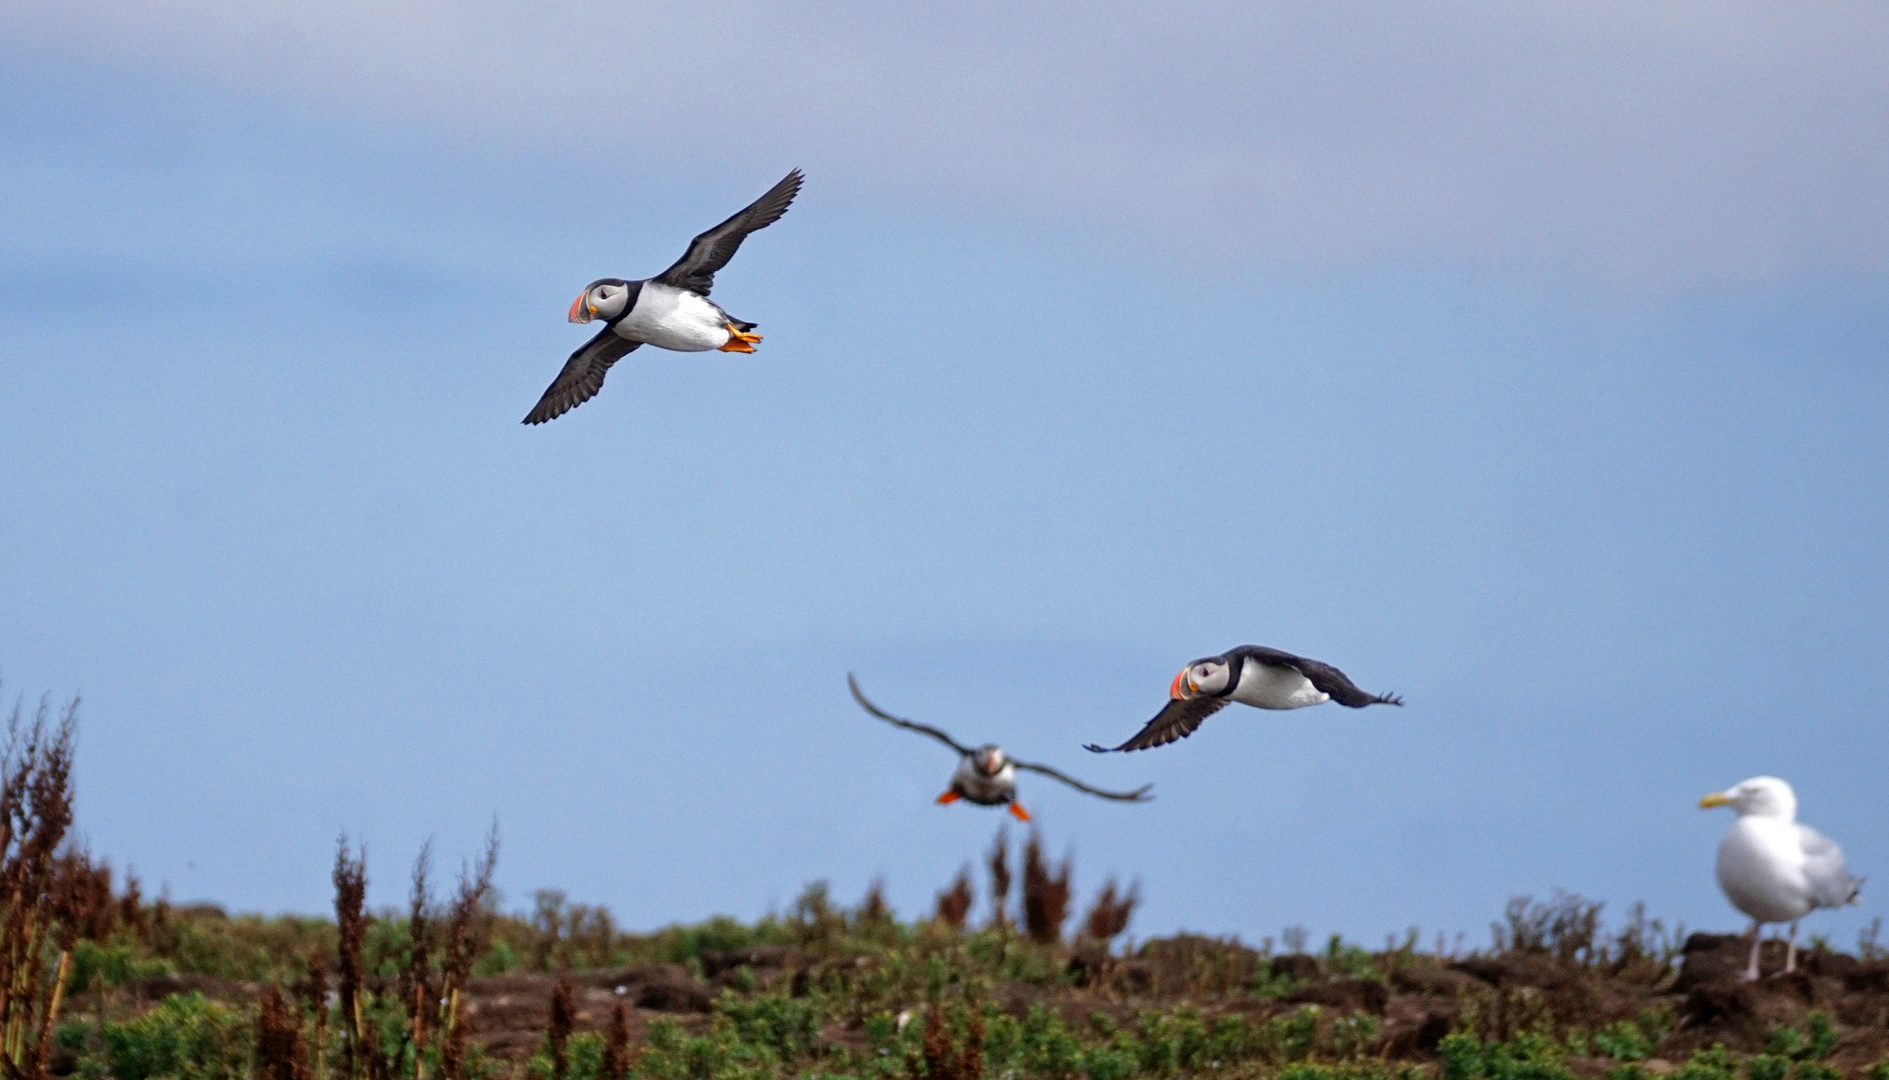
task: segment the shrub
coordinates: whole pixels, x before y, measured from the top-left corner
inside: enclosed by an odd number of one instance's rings
[[[1276,1074],[1274,1080],[1423,1080],[1425,1073],[1421,1068],[1409,1065],[1395,1066],[1378,1062],[1331,1065],[1304,1063],[1289,1065]]]
[[[1836,1033],[1828,1015],[1821,1011],[1811,1011],[1804,1016],[1800,1024],[1774,1030],[1767,1041],[1766,1054],[1778,1056],[1794,1061],[1808,1061],[1821,1060],[1834,1051],[1837,1041]]]
[[[570,1036],[565,1043],[565,1080],[606,1080],[607,1074],[604,1065],[606,1046],[604,1037],[594,1032],[579,1032]],[[542,1049],[533,1056],[527,1064],[526,1071],[529,1080],[548,1080],[556,1074],[556,1062],[547,1049]]]
[[[252,1020],[241,1012],[207,1000],[197,993],[169,996],[149,1012],[124,1024],[105,1023],[101,1035],[107,1061],[113,1080],[146,1080],[160,1076],[169,1080],[240,1080],[248,1076],[254,1048]]]
[[[1571,1080],[1572,1074],[1562,1065],[1560,1048],[1553,1040],[1534,1032],[1520,1032],[1506,1042],[1484,1043],[1468,1032],[1457,1032],[1445,1037],[1438,1046],[1442,1080]]]
[[[1654,1044],[1634,1021],[1623,1020],[1602,1028],[1591,1037],[1591,1044],[1601,1055],[1620,1062],[1628,1062],[1644,1060],[1652,1054]]]
[[[816,998],[794,998],[779,994],[764,994],[746,1000],[731,992],[725,992],[715,1003],[716,1014],[727,1019],[739,1039],[767,1047],[784,1060],[812,1053],[821,1043],[821,1002]]]
[[[1790,1058],[1772,1054],[1763,1054],[1753,1058],[1747,1063],[1746,1072],[1747,1080],[1786,1080],[1791,1064]]]
[[[1340,935],[1332,934],[1328,940],[1323,956],[1325,970],[1335,976],[1351,978],[1364,978],[1381,979],[1382,975],[1373,956],[1361,946],[1345,942]]]
[[[1709,1048],[1694,1051],[1689,1060],[1670,1074],[1671,1080],[1735,1080],[1737,1073],[1736,1064],[1730,1051],[1721,1044],[1716,1043]]]

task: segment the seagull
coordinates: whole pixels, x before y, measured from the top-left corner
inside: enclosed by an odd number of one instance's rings
[[[1789,783],[1775,777],[1757,776],[1701,799],[1700,808],[1732,806],[1739,816],[1718,844],[1716,880],[1732,905],[1753,919],[1753,944],[1744,981],[1758,980],[1762,924],[1790,922],[1790,937],[1784,973],[1795,971],[1795,942],[1799,919],[1815,909],[1855,903],[1863,880],[1849,875],[1842,851],[1836,843],[1813,828],[1796,822],[1797,799]]]
[[[1030,815],[1016,800],[1016,771],[1021,769],[1049,776],[1088,794],[1111,800],[1131,802],[1150,801],[1147,793],[1153,785],[1149,784],[1128,792],[1111,792],[1089,786],[1045,765],[1020,761],[1009,757],[994,743],[972,748],[963,746],[942,730],[892,715],[880,709],[864,696],[853,674],[849,672],[848,681],[853,697],[867,712],[896,726],[930,736],[945,744],[961,756],[949,788],[935,800],[940,805],[962,800],[981,806],[1006,806],[1012,815],[1022,821],[1031,821]]]
[[[682,258],[661,274],[645,280],[600,279],[588,285],[569,308],[570,323],[588,323],[599,317],[606,325],[572,356],[523,422],[529,425],[547,422],[589,400],[599,391],[609,367],[642,344],[686,352],[714,350],[751,353],[762,337],[752,332],[757,324],[739,320],[708,299],[715,273],[728,263],[748,234],[776,222],[787,210],[801,186],[803,174],[796,168],[751,205],[695,238]]]
[[[1360,708],[1374,704],[1403,705],[1402,697],[1394,694],[1373,695],[1360,690],[1342,671],[1324,663],[1266,647],[1247,645],[1188,664],[1171,682],[1169,703],[1131,739],[1114,748],[1087,743],[1084,748],[1097,753],[1140,750],[1164,745],[1186,737],[1230,701],[1266,709],[1283,710],[1300,708],[1334,700],[1347,707]]]

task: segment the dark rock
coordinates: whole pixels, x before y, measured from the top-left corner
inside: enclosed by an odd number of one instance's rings
[[[1085,947],[1077,950],[1071,955],[1064,970],[1075,987],[1086,987],[1103,977],[1112,963],[1112,958],[1104,947]]]
[[[1390,977],[1393,986],[1404,992],[1452,997],[1462,991],[1483,985],[1483,981],[1463,971],[1428,963],[1420,963],[1395,968]]]
[[[656,965],[651,967],[671,969],[667,971],[643,970],[641,980],[626,985],[633,1004],[640,1008],[670,1012],[708,1012],[712,1010],[713,997],[710,988],[690,977],[686,970],[672,965]]]
[[[1117,960],[1111,972],[1111,980],[1114,986],[1121,990],[1132,993],[1145,993],[1151,990],[1154,980],[1153,971],[1148,963],[1138,960]]]
[[[1859,961],[1855,967],[1843,977],[1846,987],[1853,992],[1869,992],[1878,993],[1889,992],[1889,961],[1881,960]]]
[[[1486,957],[1471,957],[1451,963],[1450,968],[1494,986],[1522,985],[1544,990],[1559,989],[1580,980],[1582,973],[1578,967],[1557,960],[1545,952],[1513,952]]]
[[[1700,984],[1690,989],[1679,1010],[1680,1025],[1688,1030],[1708,1029],[1713,1039],[1723,1041],[1733,1049],[1751,1053],[1762,1049],[1772,1030],[1799,1020],[1816,996],[1813,979],[1801,972],[1746,983],[1735,977]]]
[[[1684,943],[1681,969],[1671,989],[1677,993],[1687,993],[1697,986],[1736,978],[1742,974],[1748,961],[1749,938],[1741,935],[1694,933]]]
[[[1865,964],[1854,956],[1821,950],[1811,951],[1800,951],[1797,958],[1797,965],[1799,969],[1813,976],[1834,979],[1847,982],[1849,976],[1863,969]]]
[[[1456,999],[1441,1000],[1415,995],[1402,995],[1392,998],[1385,1011],[1385,1036],[1382,1051],[1387,1057],[1395,1058],[1434,1053],[1437,1046],[1455,1027],[1461,1012],[1461,1005]],[[1476,981],[1459,974],[1460,978],[1472,984]]]
[[[1385,984],[1376,980],[1358,979],[1347,979],[1314,983],[1299,988],[1283,999],[1292,1004],[1314,1004],[1343,1013],[1362,1011],[1382,1015],[1389,1000],[1389,991]]]
[[[206,997],[220,1000],[245,999],[255,996],[257,990],[249,984],[238,983],[199,974],[174,974],[130,980],[121,985],[132,997],[142,1002],[156,1002],[174,994],[199,993]]]
[[[1277,956],[1271,959],[1269,971],[1274,977],[1287,976],[1299,982],[1306,982],[1318,978],[1321,972],[1320,964],[1316,958],[1307,954],[1296,953]]]
[[[798,955],[786,946],[765,945],[741,950],[703,950],[699,955],[705,978],[712,980],[741,966],[747,966],[757,971],[797,966]]]
[[[578,986],[617,994],[639,1008],[661,1011],[706,1012],[710,1010],[715,993],[714,989],[696,980],[685,967],[674,964],[649,964],[620,969],[585,973],[567,976]],[[475,981],[475,988],[489,994],[510,994],[529,999],[536,1005],[547,1009],[552,977],[544,975],[515,975]]]

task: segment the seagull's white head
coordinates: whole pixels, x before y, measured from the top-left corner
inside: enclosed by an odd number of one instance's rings
[[[1797,801],[1791,786],[1783,780],[1768,776],[1758,776],[1743,781],[1726,790],[1705,796],[1700,802],[1700,808],[1731,806],[1739,815],[1794,820],[1797,807]]]
[[[568,320],[573,323],[587,323],[594,318],[613,319],[623,314],[630,294],[629,283],[619,279],[601,279],[588,286],[572,304]]]
[[[1185,700],[1204,695],[1222,695],[1230,689],[1231,665],[1222,658],[1210,658],[1192,662],[1175,677],[1170,688],[1170,698],[1176,700]]]

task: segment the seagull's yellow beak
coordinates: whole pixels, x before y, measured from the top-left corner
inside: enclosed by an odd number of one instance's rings
[[[1712,808],[1731,804],[1734,800],[1721,792],[1705,795],[1699,802],[1699,808]]]

